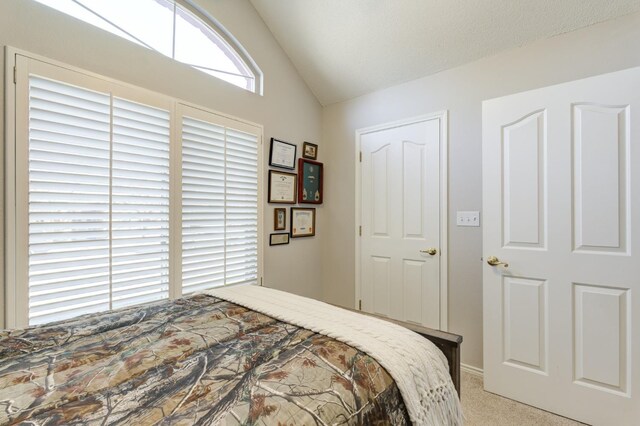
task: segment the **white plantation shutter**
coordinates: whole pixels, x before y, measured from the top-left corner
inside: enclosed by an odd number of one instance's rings
[[[29,87],[29,281],[29,324],[33,325],[109,308],[109,178],[110,156],[110,95],[31,76]]]
[[[224,191],[225,187],[224,176],[225,142],[224,127],[184,116],[182,124],[182,293],[186,294],[208,288],[224,285],[225,275],[225,241],[224,237],[225,201]]]
[[[29,106],[29,325],[70,318],[78,315],[168,298],[169,294],[169,167],[170,115],[167,111],[31,75]]]
[[[15,54],[15,86],[8,91],[9,103],[16,106],[7,115],[16,122],[7,141],[6,206],[6,327],[19,328],[170,298],[226,284],[257,283],[261,272],[260,196],[261,127],[184,104],[175,99],[19,54]]]
[[[113,104],[112,216],[112,307],[116,308],[168,298],[169,292],[169,170],[170,112],[114,97]]]
[[[216,116],[211,115],[207,121],[184,116],[182,120],[182,294],[228,284],[256,283],[258,274],[258,139],[256,135],[232,129],[216,122]]]
[[[226,260],[225,264],[226,284],[232,284],[248,282],[255,282],[257,278],[258,256],[258,173],[257,166],[258,162],[257,141],[256,135],[245,133],[227,128],[226,139],[226,189],[225,193],[226,205],[225,214],[226,228]]]

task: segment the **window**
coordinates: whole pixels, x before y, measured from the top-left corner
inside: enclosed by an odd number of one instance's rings
[[[258,156],[256,135],[233,129],[227,129],[216,123],[215,117],[205,112],[185,108],[182,125],[182,291],[187,293],[221,285],[254,282],[257,276],[258,260],[257,246],[258,240],[258,178],[256,165]]]
[[[169,165],[169,112],[155,108],[35,76],[29,77],[29,322],[35,324],[91,312],[156,300],[168,297]]]
[[[54,82],[34,76],[30,78],[28,172],[29,258],[29,325],[109,308],[110,198],[110,100],[108,95]]]
[[[228,284],[256,284],[260,275],[260,128],[156,94],[18,55],[16,59],[15,116],[15,180],[7,180],[8,204],[17,206],[8,220],[8,244],[14,244],[14,286],[8,288],[7,307],[9,327],[33,325],[158,300]]]
[[[189,2],[172,0],[35,0],[41,3],[121,37],[193,67],[208,74],[250,91],[261,93],[261,72],[243,48],[216,22]]]

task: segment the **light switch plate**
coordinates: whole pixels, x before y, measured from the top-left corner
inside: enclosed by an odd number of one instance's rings
[[[457,226],[480,227],[480,215],[479,211],[457,211],[457,220],[456,222]]]

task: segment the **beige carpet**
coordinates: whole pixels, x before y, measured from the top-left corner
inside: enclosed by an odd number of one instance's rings
[[[543,411],[533,407],[510,400],[484,391],[482,377],[478,375],[462,371],[462,403],[466,420],[465,426],[549,426],[570,426],[583,425],[581,423]]]

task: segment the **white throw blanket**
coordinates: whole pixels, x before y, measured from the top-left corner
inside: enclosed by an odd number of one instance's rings
[[[416,333],[390,322],[342,309],[319,301],[268,288],[248,285],[219,288],[206,293],[264,314],[274,318],[330,337],[350,345],[366,353],[379,362],[385,368],[395,381],[401,393],[411,420],[415,425],[461,425],[463,416],[460,402],[448,371],[448,363],[441,351],[431,342]]]

